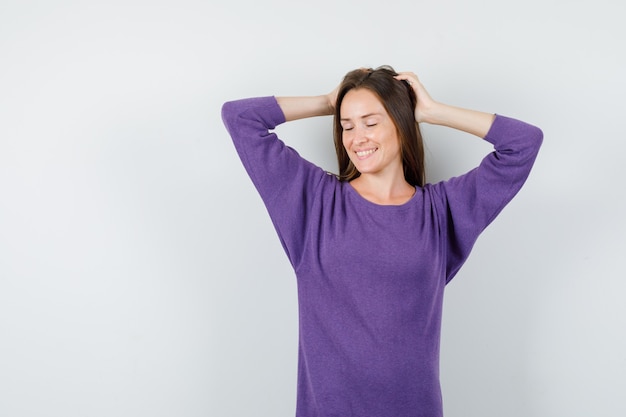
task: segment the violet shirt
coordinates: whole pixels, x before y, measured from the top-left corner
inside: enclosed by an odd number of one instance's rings
[[[283,143],[271,130],[286,120],[274,97],[241,100],[223,104],[222,116],[243,164],[264,202],[297,278],[299,309],[299,349],[296,417],[442,417],[442,403],[439,376],[439,348],[444,288],[466,260],[478,236],[518,191],[528,176],[542,141],[542,130],[523,122],[498,115],[485,139],[494,145],[495,151],[485,157],[478,167],[464,175],[420,188],[407,203],[395,206],[379,205],[362,198],[348,182],[343,182],[299,156],[297,152]]]

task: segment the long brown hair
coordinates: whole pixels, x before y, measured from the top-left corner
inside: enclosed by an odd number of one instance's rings
[[[343,181],[350,181],[359,177],[360,173],[350,160],[342,140],[343,129],[340,120],[340,111],[342,102],[346,94],[353,89],[366,89],[374,93],[379,99],[396,127],[400,143],[402,162],[406,181],[413,186],[423,186],[425,182],[425,174],[423,142],[419,126],[415,119],[415,108],[417,100],[415,93],[408,83],[396,80],[394,76],[399,75],[389,66],[384,66],[374,69],[359,69],[349,72],[344,78],[339,89],[336,102],[334,118],[334,140],[339,166],[339,179]]]

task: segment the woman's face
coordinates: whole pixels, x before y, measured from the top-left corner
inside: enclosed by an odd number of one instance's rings
[[[352,89],[345,96],[340,107],[340,121],[343,129],[342,138],[343,144],[352,162],[361,175],[374,174],[399,173],[403,176],[402,162],[400,150],[400,143],[396,127],[377,96],[368,89]]]

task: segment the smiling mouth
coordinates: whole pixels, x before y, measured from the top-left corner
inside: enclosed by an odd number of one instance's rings
[[[371,155],[378,150],[376,149],[378,148],[374,148],[372,149],[360,151],[355,152],[358,157],[361,158],[366,158]]]

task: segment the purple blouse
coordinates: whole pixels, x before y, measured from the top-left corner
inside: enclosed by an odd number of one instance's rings
[[[442,403],[439,376],[439,350],[444,287],[453,278],[467,258],[478,236],[520,189],[530,172],[543,138],[541,130],[523,122],[498,115],[485,139],[494,145],[495,151],[486,156],[478,167],[459,177],[417,188],[413,198],[401,205],[378,205],[362,198],[348,182],[343,182],[299,156],[297,152],[283,143],[271,130],[286,120],[274,97],[262,97],[224,103],[222,117],[243,164],[264,202],[297,278],[299,309],[299,349],[296,417],[442,417]]]

